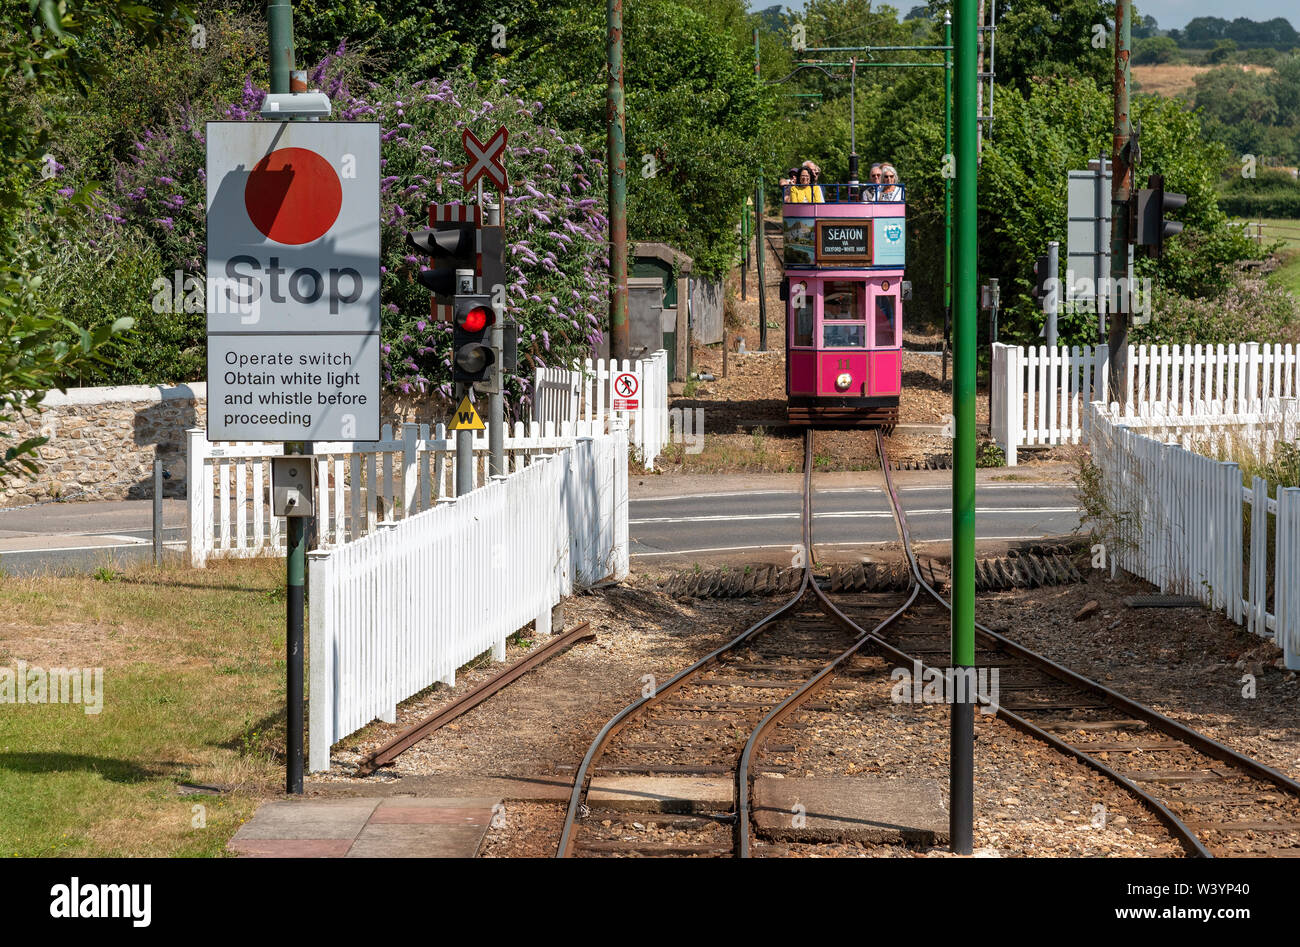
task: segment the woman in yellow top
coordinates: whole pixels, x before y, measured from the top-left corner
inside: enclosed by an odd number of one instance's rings
[[[813,184],[811,170],[806,167],[801,167],[798,172],[795,184],[790,185],[788,201],[796,203],[825,203],[821,187]]]

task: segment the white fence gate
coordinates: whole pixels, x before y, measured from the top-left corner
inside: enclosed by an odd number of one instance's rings
[[[533,420],[554,425],[576,420],[601,427],[618,418],[627,423],[629,441],[647,470],[652,469],[669,436],[667,351],[659,350],[642,359],[621,361],[586,359],[581,366],[570,369],[551,367],[536,369]],[[635,410],[613,409],[612,382],[620,371],[636,371],[640,378],[639,407]]]
[[[456,669],[490,648],[498,660],[504,658],[506,638],[533,620],[542,634],[550,631],[550,609],[575,585],[628,574],[627,491],[627,438],[621,427],[611,436],[576,439],[572,446],[458,498],[444,497],[433,507],[401,521],[384,521],[378,531],[333,549],[309,553],[310,770],[329,769],[331,745],[376,719],[395,722],[397,703],[441,680],[454,685]]]
[[[1218,403],[1225,414],[1245,414],[1267,399],[1295,397],[1300,391],[1300,355],[1295,346],[1244,343],[1236,345],[1129,346],[1125,380],[1126,408],[1134,417],[1140,414],[1143,406],[1163,405],[1169,413],[1190,414],[1198,403]],[[1009,465],[1016,465],[1018,448],[1080,442],[1084,406],[1091,401],[1110,402],[1108,383],[1109,362],[1108,347],[1019,347],[994,344],[990,398],[991,435],[1003,449]]]
[[[1282,647],[1288,669],[1300,669],[1300,487],[1277,488],[1272,499],[1266,482],[1257,476],[1244,488],[1239,464],[1204,457],[1177,443],[1166,444],[1133,430],[1133,419],[1121,416],[1117,407],[1094,403],[1084,413],[1091,456],[1102,474],[1106,502],[1115,520],[1117,549],[1107,550],[1126,571],[1141,576],[1167,592],[1189,595]],[[1293,402],[1265,412],[1246,423],[1263,424],[1267,415],[1283,427],[1272,436],[1295,438]],[[1179,420],[1194,422],[1165,415],[1156,424],[1168,435]],[[1269,563],[1270,516],[1274,539],[1273,560]],[[1249,514],[1249,540],[1246,544],[1246,510]]]

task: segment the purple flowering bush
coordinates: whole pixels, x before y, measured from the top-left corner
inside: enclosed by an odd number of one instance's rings
[[[504,79],[488,85],[463,74],[447,79],[381,84],[357,79],[349,54],[341,48],[313,70],[310,84],[327,92],[334,102],[334,120],[382,123],[381,240],[384,381],[395,392],[450,394],[450,326],[431,319],[429,292],[414,279],[424,261],[405,244],[406,232],[427,225],[429,203],[473,202],[462,186],[461,168],[466,160],[460,137],[467,127],[483,142],[502,124],[510,132],[505,162],[512,186],[505,197],[507,317],[520,323],[520,377],[525,383],[534,365],[557,363],[586,353],[599,338],[607,307],[607,225],[602,163],[578,144],[568,142],[539,115],[541,104],[514,97]],[[98,212],[107,228],[131,228],[146,233],[160,250],[166,276],[178,268],[201,276],[205,257],[205,120],[256,121],[265,92],[248,80],[239,101],[207,110],[191,105],[179,110],[165,127],[151,129],[135,146],[130,161],[119,167]]]

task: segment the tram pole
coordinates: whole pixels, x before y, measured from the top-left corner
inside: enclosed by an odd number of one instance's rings
[[[950,725],[950,843],[955,854],[972,853],[974,793],[973,764],[975,692],[974,656],[976,379],[978,298],[977,289],[977,0],[956,0],[955,7],[955,180],[956,242],[954,304],[953,410],[955,434],[953,471],[951,657],[955,685],[964,678],[965,685],[953,697]]]
[[[945,241],[944,272],[945,283],[944,294],[944,333],[941,363],[941,380],[946,380],[948,353],[952,320],[952,279],[953,235],[952,173],[944,173]],[[952,109],[953,87],[953,40],[951,12],[946,10],[944,17],[944,112],[945,164],[953,158],[953,116]]]
[[[286,520],[286,700],[287,725],[286,746],[286,794],[303,794],[304,763],[303,750],[305,688],[304,683],[304,623],[307,517],[289,516]],[[291,77],[295,64],[291,0],[268,0],[267,9],[270,79],[270,92],[274,94],[291,92]],[[304,442],[285,442],[282,449],[285,455],[306,453]]]
[[[612,359],[627,360],[630,356],[630,337],[628,317],[626,198],[627,194],[623,52],[623,0],[607,0],[607,140],[609,180],[610,274],[610,355]]]
[[[764,263],[765,249],[764,196],[764,183],[761,157],[758,168],[755,204],[755,248],[757,291],[759,312],[759,351],[767,351],[767,325],[765,268]],[[756,85],[761,85],[761,57],[758,28],[754,28],[753,32],[755,63],[755,77]],[[724,349],[726,341],[724,336]]]
[[[1117,0],[1116,7],[1113,107],[1114,117],[1111,190],[1112,203],[1110,259],[1110,287],[1120,289],[1111,296],[1117,302],[1108,317],[1109,384],[1112,398],[1125,404],[1125,362],[1127,358],[1127,338],[1130,316],[1129,226],[1128,207],[1134,179],[1131,146],[1132,127],[1130,117],[1129,86],[1132,0]]]

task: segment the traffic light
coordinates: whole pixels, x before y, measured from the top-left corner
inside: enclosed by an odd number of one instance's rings
[[[1164,219],[1165,214],[1183,207],[1187,202],[1187,195],[1165,191],[1163,175],[1155,174],[1148,178],[1148,188],[1139,191],[1135,211],[1135,223],[1136,243],[1151,247],[1150,256],[1161,257],[1165,239],[1183,231],[1183,223]]]
[[[454,382],[468,384],[486,380],[496,358],[490,343],[490,331],[496,319],[489,294],[461,294],[454,297],[453,314],[452,369]]]
[[[421,270],[416,279],[433,293],[438,304],[451,305],[457,290],[457,270],[476,271],[477,243],[477,225],[473,222],[438,222],[432,227],[406,233],[406,243],[419,252],[430,257],[430,268]]]
[[[1049,256],[1046,254],[1038,256],[1034,265],[1035,281],[1031,294],[1033,298],[1041,307],[1045,306],[1048,294],[1049,264]]]

